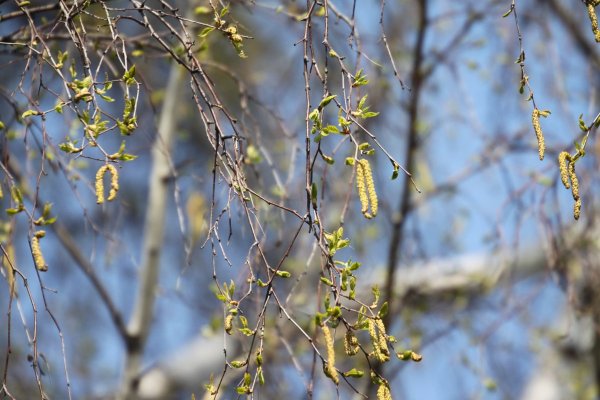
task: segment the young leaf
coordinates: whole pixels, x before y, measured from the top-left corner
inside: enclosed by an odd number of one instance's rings
[[[323,98],[318,107],[319,110],[321,110],[331,102],[337,95],[331,95],[324,98]]]

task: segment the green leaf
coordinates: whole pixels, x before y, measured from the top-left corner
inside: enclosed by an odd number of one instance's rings
[[[125,161],[125,162],[132,161],[138,158],[138,156],[126,153],[121,153],[123,154],[119,155],[118,160]]]
[[[513,8],[511,5],[511,8],[501,16],[504,18],[507,17],[513,12]]]
[[[199,37],[204,38],[208,36],[211,32],[215,30],[215,28],[213,27],[206,27],[200,32]]]
[[[74,146],[72,142],[68,141],[69,142],[61,143],[57,146],[63,151],[67,153],[78,153],[82,151],[84,149],[82,148],[78,148]]]
[[[246,155],[247,163],[252,164],[258,164],[262,162],[262,158],[258,149],[253,145],[248,145],[246,149]]]
[[[262,367],[258,367],[260,368],[257,368],[257,372],[258,380],[260,385],[264,385],[265,383],[264,374],[263,376],[263,371]]]
[[[579,128],[584,132],[585,132],[589,129],[588,128],[585,123],[583,119],[583,114],[580,114],[579,119]]]
[[[337,318],[341,317],[342,313],[341,308],[338,306],[334,306],[336,307],[330,308],[327,311],[327,313],[333,318]]]
[[[327,164],[332,165],[335,163],[335,160],[331,157],[324,154],[321,154],[323,159]]]
[[[549,110],[539,110],[539,115],[542,117],[548,117],[551,113],[551,111]]]
[[[134,64],[125,72],[122,78],[125,84],[129,86],[135,83],[136,66]]]
[[[333,286],[333,282],[325,277],[321,276],[320,278],[321,282],[328,286]]]
[[[363,75],[363,71],[361,68],[357,73],[352,84],[352,87],[357,87],[361,86],[366,85],[370,82],[367,80],[365,75]]]
[[[393,162],[393,171],[391,179],[394,180],[399,177],[399,165],[395,162]]]
[[[264,282],[260,279],[257,279],[257,282],[256,282],[259,287],[266,287],[268,284]]]
[[[211,13],[212,11],[209,7],[205,6],[199,6],[194,9],[194,13],[197,15],[206,15]]]
[[[377,305],[379,301],[380,295],[380,291],[377,285],[376,285],[372,287],[372,292],[374,296],[374,300],[371,306],[369,307],[373,308],[377,307]]]
[[[355,368],[352,368],[352,369],[342,374],[346,377],[358,378],[362,377],[364,374],[364,372]]]
[[[233,368],[241,368],[245,366],[246,365],[246,361],[242,361],[234,360],[235,361],[231,361],[230,364]]]
[[[349,262],[349,267],[348,267],[350,270],[351,271],[357,270],[361,265],[361,263],[357,262]]]
[[[248,328],[239,328],[238,331],[244,335],[246,336],[250,336],[254,335],[255,332],[252,330]]]
[[[33,110],[26,110],[21,116],[22,119],[24,119],[30,116],[35,115],[40,115],[41,113],[37,111]]]
[[[11,193],[11,196],[14,202],[21,204],[23,203],[23,198],[21,190],[16,186],[12,186],[10,189]]]
[[[525,52],[523,51],[521,51],[519,55],[519,56],[515,62],[515,64],[519,64],[525,61]]]
[[[367,112],[361,113],[360,117],[364,119],[371,118],[376,116],[379,115],[379,112],[365,111]]]
[[[97,93],[102,99],[108,102],[113,102],[116,100],[113,98],[103,94]]]
[[[352,166],[355,164],[355,160],[354,157],[347,157],[345,160],[345,164],[351,166]]]
[[[357,108],[360,110],[361,109],[362,109],[367,99],[368,95],[364,95],[359,101]]]
[[[350,242],[350,240],[348,239],[341,239],[343,240],[339,240],[337,244],[337,250],[342,249],[349,246]]]
[[[339,134],[340,132],[337,126],[333,125],[328,125],[322,128],[322,132],[328,134],[334,133],[335,134]]]
[[[331,102],[337,95],[331,95],[329,96],[325,96],[327,97],[323,98],[318,107],[319,110],[321,110]]]
[[[276,270],[276,275],[283,278],[287,278],[291,277],[291,273],[287,271],[282,270],[278,270],[277,272]]]
[[[388,310],[388,301],[384,302],[380,309],[378,313],[378,317],[381,318],[383,318],[386,314],[387,316]]]

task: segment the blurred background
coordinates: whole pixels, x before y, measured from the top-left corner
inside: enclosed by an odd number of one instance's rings
[[[0,8],[0,103],[3,207],[1,241],[4,261],[0,286],[0,356],[4,398],[111,399],[120,389],[131,349],[116,320],[130,321],[144,273],[144,240],[154,232],[149,228],[153,152],[167,154],[166,200],[158,282],[151,292],[155,300],[139,377],[150,398],[203,398],[212,372],[214,386],[223,379],[218,398],[238,398],[244,370],[256,381],[261,366],[265,383],[254,387],[254,399],[375,398],[378,386],[368,379],[370,368],[387,379],[394,399],[596,399],[600,382],[599,283],[596,201],[598,144],[595,127],[600,56],[585,1],[512,1],[379,0],[263,1],[118,1],[2,2]],[[373,303],[372,286],[377,285],[390,310],[383,318],[397,353],[408,349],[423,356],[420,362],[393,359],[383,365],[344,355],[342,324],[334,332],[338,370],[363,369],[366,377],[342,379],[338,387],[323,374],[314,347],[327,354],[314,320],[329,295],[321,279],[332,272],[323,235],[341,228],[350,245],[335,252],[335,260],[361,262],[356,275],[356,298],[366,305]],[[380,210],[373,220],[363,217],[357,193],[354,166],[345,165],[347,157],[370,160]],[[561,183],[557,155],[564,150],[575,156],[585,135],[585,155],[576,162],[582,206],[580,220],[573,219],[574,196]],[[96,172],[105,162],[114,162],[120,176],[117,199],[96,205]],[[532,121],[533,107],[552,113],[541,121],[547,153],[541,162]],[[47,232],[39,241],[49,271],[37,271],[32,254],[33,237],[41,228]],[[234,307],[255,333],[245,336],[241,319],[236,314],[232,336],[224,333],[224,322]],[[318,108],[320,123],[340,128],[317,139],[309,113]],[[366,119],[352,115],[361,101],[378,115]],[[344,316],[353,324],[359,305],[344,300]],[[229,359],[250,359],[245,368],[225,368],[224,348]],[[291,273],[263,288],[276,269]],[[118,125],[135,116],[135,129],[123,131]],[[369,334],[359,330],[356,334],[369,352]],[[171,136],[172,146],[156,135],[160,131]],[[307,178],[317,193],[307,199]],[[330,104],[318,106],[328,95],[337,96]],[[353,121],[346,133],[339,118]],[[134,81],[126,82],[132,64],[135,68]],[[124,111],[133,97],[136,111]],[[265,361],[255,363],[257,347]],[[367,141],[374,152],[357,147]],[[362,74],[369,83],[355,84]],[[401,167],[394,180],[394,161]]]

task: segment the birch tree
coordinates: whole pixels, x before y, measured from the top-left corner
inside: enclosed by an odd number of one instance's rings
[[[578,373],[583,369],[599,370],[597,327],[596,131],[600,121],[596,96],[599,34],[595,1],[569,2],[471,1],[197,0],[63,0],[55,1],[0,1],[0,184],[3,215],[0,227],[2,258],[2,395],[7,398],[107,398],[130,399],[204,398],[439,398],[456,397],[595,398],[600,373]]]

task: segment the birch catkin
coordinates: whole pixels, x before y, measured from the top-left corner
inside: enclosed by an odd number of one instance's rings
[[[561,151],[558,156],[559,168],[561,180],[566,189],[570,189],[570,183],[569,176],[568,167],[571,163],[572,159],[569,153],[565,151]]]
[[[389,348],[388,348],[386,335],[384,322],[381,318],[377,318],[375,322],[379,332],[378,338],[379,344],[378,346],[382,355],[380,361],[388,361],[390,358]]]
[[[361,211],[365,217],[369,219],[376,216],[378,209],[378,198],[376,193],[371,169],[369,161],[366,159],[360,159],[357,163],[357,186],[359,198],[361,205]]]
[[[595,10],[596,2],[590,1],[587,4],[587,9],[590,20],[591,21],[592,31],[594,34],[596,42],[600,42],[600,29],[599,29],[597,16]]]
[[[35,265],[38,270],[43,272],[48,270],[48,266],[47,266],[40,247],[39,239],[45,236],[45,231],[41,230],[35,233],[31,240],[32,255],[33,255]]]
[[[379,385],[377,392],[377,400],[392,400],[391,392],[389,388],[388,383],[384,381],[382,381]]]
[[[322,325],[322,329],[326,347],[327,355],[327,359],[323,366],[324,371],[325,375],[329,377],[336,385],[339,384],[339,378],[338,373],[335,367],[335,354],[334,347],[333,338],[329,329],[326,325]]]
[[[347,330],[347,331],[344,338],[344,347],[346,355],[351,356],[355,355],[358,353],[359,349],[359,345],[357,337],[354,334],[351,330]]]
[[[579,185],[578,178],[575,171],[575,162],[570,162],[568,166],[568,172],[571,183],[571,188],[573,199],[575,200],[574,207],[574,211],[573,215],[575,220],[578,220],[580,216],[581,206],[581,199],[579,193]]]
[[[575,168],[575,162],[569,153],[563,150],[558,156],[559,169],[562,183],[566,189],[571,189],[573,199],[575,200],[573,211],[574,220],[578,220],[580,216],[582,204],[579,191],[579,183]]]
[[[371,318],[368,321],[368,330],[373,348],[373,353],[376,359],[381,362],[386,362],[390,359],[389,355],[389,351],[385,337],[385,328],[381,319],[377,318],[376,320]],[[377,332],[378,327],[380,332]]]
[[[97,204],[101,204],[104,203],[104,181],[103,181],[105,173],[108,172],[111,174],[111,186],[107,200],[110,201],[114,200],[116,197],[119,189],[118,176],[118,170],[111,164],[105,164],[99,168],[96,174],[95,189],[96,190]]]
[[[532,123],[537,140],[538,144],[538,151],[540,160],[543,160],[545,151],[545,143],[543,133],[541,128],[540,119],[540,115],[545,116],[538,108],[534,108],[532,115]]]

